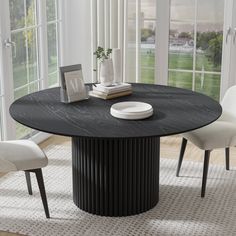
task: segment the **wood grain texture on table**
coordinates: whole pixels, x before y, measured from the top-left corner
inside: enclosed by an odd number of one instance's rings
[[[216,120],[222,114],[222,109],[219,103],[209,97],[202,94],[183,89],[173,87],[156,85],[142,84],[132,84],[133,88],[133,94],[125,97],[109,100],[103,100],[92,97],[86,100],[69,104],[64,104],[60,102],[60,88],[55,88],[44,90],[24,96],[13,103],[10,108],[10,115],[17,121],[22,124],[40,131],[67,136],[76,137],[113,138],[123,138],[164,136],[181,133],[205,126]],[[110,113],[110,107],[115,103],[124,101],[139,101],[148,103],[152,105],[154,109],[154,115],[148,119],[135,121],[122,120],[112,117]]]

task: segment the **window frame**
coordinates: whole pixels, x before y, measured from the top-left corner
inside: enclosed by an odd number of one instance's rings
[[[181,21],[181,22],[193,24],[194,39],[193,60],[193,67],[191,70],[174,68],[169,68],[169,36],[170,26],[171,22],[177,22],[172,20],[170,16],[171,9],[171,0],[156,0],[156,19],[148,18],[145,17],[144,20],[156,20],[156,27],[155,60],[155,74],[154,83],[164,85],[168,85],[169,81],[169,73],[174,72],[191,73],[191,87],[194,92],[196,89],[196,80],[198,75],[203,73],[197,67],[197,49],[196,45],[197,39],[197,32],[198,24],[200,21],[198,18],[198,0],[194,0],[194,18]],[[136,59],[134,63],[136,71],[135,82],[140,82],[140,71],[141,67],[140,58],[140,26],[141,28],[140,19],[140,0],[135,0],[136,6],[136,15],[130,18],[126,12],[126,26],[128,21],[131,18],[136,20]],[[204,71],[204,75],[221,76],[222,78],[222,71],[217,71],[213,69]],[[124,40],[125,44],[124,49],[125,56],[124,58],[124,62],[126,61],[127,53],[127,36]],[[124,63],[124,77],[128,82],[130,78],[127,78],[127,63]],[[128,4],[128,0],[125,1],[126,10],[127,12]],[[225,28],[223,25],[223,35],[225,38]],[[224,12],[225,17],[229,17],[228,16],[227,12]],[[223,69],[223,59],[221,66]],[[221,77],[221,82],[225,83],[225,79],[223,82]],[[127,26],[124,31],[127,32]],[[228,53],[225,57],[229,57]],[[225,0],[225,5],[227,1]]]
[[[14,92],[15,90],[13,84],[13,70],[12,57],[13,49],[10,47],[6,47],[4,43],[6,39],[11,39],[10,15],[9,0],[4,0],[1,4],[0,13],[0,37],[1,41],[0,56],[0,78],[1,86],[0,103],[2,99],[2,130],[4,131],[2,137],[3,140],[10,140],[16,138],[16,126],[15,122],[11,117],[9,113],[9,109],[11,104],[14,100]],[[47,27],[48,25],[46,11],[46,1],[36,0],[36,21],[34,27],[24,27],[27,28],[35,28],[37,36],[37,45],[36,45],[38,53],[37,52],[38,68],[38,76],[37,80],[35,80],[20,87],[25,87],[30,84],[39,83],[38,90],[40,90],[48,88],[48,56]],[[56,0],[57,3],[56,8],[56,18],[55,22],[57,25],[57,57],[58,67],[61,60],[59,51],[60,45],[59,39],[60,37],[60,30],[63,30],[60,26],[61,20],[61,0]],[[30,138],[42,141],[43,137],[47,137],[50,135],[37,131],[37,132],[33,131],[28,135],[24,138]],[[53,86],[59,85],[59,73],[58,75],[58,83]],[[14,31],[21,30],[18,29]]]
[[[198,23],[200,22],[198,19],[198,7],[199,3],[198,0],[194,0],[194,17],[193,19],[183,20],[171,20],[171,17],[170,20],[169,19],[171,25],[171,23],[181,22],[191,24],[193,25],[193,31],[194,35],[193,42],[194,40],[193,55],[193,61],[192,66],[193,64],[192,70],[184,69],[170,69],[168,66],[168,73],[172,72],[191,73],[192,73],[192,81],[191,79],[192,87],[192,91],[195,91],[196,89],[196,75],[198,74],[202,74],[202,72],[201,70],[197,70],[197,45],[197,33]],[[221,70],[220,72],[211,70],[207,71],[204,71],[204,75],[217,75],[221,77],[220,79],[222,80],[222,68],[223,62],[222,60]],[[224,35],[224,25],[222,30],[223,32]],[[223,1],[225,2],[224,5],[225,5],[227,1],[225,0]],[[170,52],[171,51],[168,51],[168,55]],[[223,54],[223,49],[222,51],[222,56]],[[220,83],[222,83],[221,80]]]

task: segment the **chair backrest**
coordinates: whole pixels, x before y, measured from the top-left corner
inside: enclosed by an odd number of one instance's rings
[[[236,86],[233,86],[231,87],[227,90],[223,99],[221,103],[223,110],[227,112],[228,113],[229,113],[235,117],[236,117]]]

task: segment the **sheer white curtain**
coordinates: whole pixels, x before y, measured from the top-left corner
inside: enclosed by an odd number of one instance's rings
[[[168,57],[169,23],[170,0],[91,0],[91,26],[92,44],[91,46],[93,53],[98,46],[114,48],[120,48],[122,52],[123,76],[123,80],[129,82],[137,82],[152,83],[167,84],[168,78]],[[97,81],[97,77],[99,70],[96,59],[93,55],[93,81]]]
[[[126,26],[125,22],[126,16],[126,8],[127,0],[91,0],[91,28],[92,42],[91,49],[92,47],[92,52],[96,51],[97,47],[100,46],[106,48],[120,48],[122,52],[122,66],[125,62],[124,58],[125,52],[125,47],[124,47],[126,39],[125,38]],[[97,81],[97,75],[99,71],[97,61],[94,55],[92,55],[93,59],[93,81]]]

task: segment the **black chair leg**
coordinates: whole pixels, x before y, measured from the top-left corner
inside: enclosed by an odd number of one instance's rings
[[[41,197],[45,212],[46,218],[50,218],[50,216],[48,206],[46,194],[45,189],[44,182],[43,178],[42,169],[36,169],[32,170],[28,170],[25,172],[32,172],[36,174],[36,176],[40,192]]]
[[[25,171],[25,174],[27,185],[29,195],[32,195],[32,188],[31,181],[30,172]]]
[[[230,148],[226,148],[225,151],[226,165],[226,170],[229,170],[230,168]]]
[[[210,150],[206,150],[205,152],[204,161],[203,174],[202,183],[201,196],[202,198],[206,195],[205,194],[207,179],[208,170],[209,166],[210,154],[211,151]]]
[[[187,139],[183,138],[182,141],[181,149],[180,152],[178,164],[177,169],[176,176],[179,177],[179,174],[183,159],[187,143]]]
[[[42,171],[41,169],[36,169],[35,172],[39,188],[41,196],[41,197],[43,204],[45,212],[47,218],[50,218],[48,206],[46,194],[45,189],[44,182],[43,178]]]

